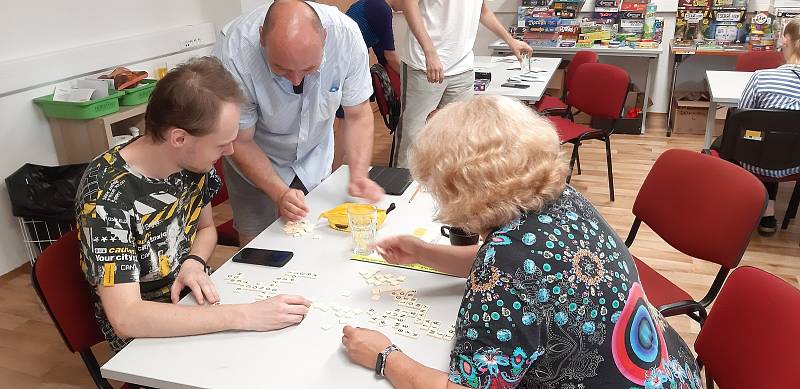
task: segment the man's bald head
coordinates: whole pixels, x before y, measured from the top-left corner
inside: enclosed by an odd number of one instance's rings
[[[275,0],[266,13],[262,31],[262,39],[271,33],[277,31],[279,32],[294,29],[304,29],[310,27],[321,36],[324,31],[320,18],[314,9],[304,1],[298,0]]]
[[[295,85],[299,85],[305,76],[315,71],[319,68],[322,59],[326,32],[316,11],[306,2],[298,0],[276,0],[268,9],[261,31],[261,44],[265,49],[268,63],[273,72],[289,80]]]

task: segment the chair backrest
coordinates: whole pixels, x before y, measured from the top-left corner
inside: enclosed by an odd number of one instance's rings
[[[727,115],[721,145],[719,151],[720,157],[729,161],[737,161],[742,162],[765,169],[778,170],[800,166],[800,111],[771,110],[759,109],[730,109]]]
[[[76,231],[72,230],[61,237],[38,256],[33,268],[32,277],[34,287],[60,333],[66,345],[71,352],[82,352],[94,345],[105,340],[96,322],[89,284],[85,279],[80,266],[80,244]]]
[[[748,244],[752,232],[758,224],[767,200],[766,191],[762,183],[754,176],[740,167],[724,160],[692,151],[673,149],[665,152],[655,162],[642,185],[636,198],[632,211],[637,218],[646,224],[666,242],[676,249],[689,256],[716,263],[729,270],[737,266]]]
[[[572,82],[574,78],[575,72],[578,68],[580,66],[587,63],[598,63],[598,57],[596,53],[592,51],[587,50],[583,50],[576,53],[573,58],[570,62],[565,71],[564,78],[564,83],[565,93],[568,93],[572,85]]]
[[[613,65],[597,63],[584,63],[574,71],[571,88],[565,102],[569,105],[597,119],[618,119],[621,115],[629,88],[630,80],[629,76],[625,70]]]
[[[215,162],[214,167],[218,176],[220,177],[221,181],[221,186],[216,195],[212,198],[211,203],[212,207],[223,203],[228,200],[228,193],[224,178],[224,174],[222,164],[222,158],[221,158]]]
[[[394,133],[400,121],[401,107],[399,90],[400,86],[399,75],[395,80],[391,77],[389,72],[395,73],[379,64],[374,64],[370,69],[376,103],[380,113],[390,133]]]
[[[735,67],[735,71],[752,72],[757,70],[777,68],[785,63],[785,59],[783,53],[775,50],[771,50],[767,51],[747,51],[738,56]]]
[[[800,338],[796,334],[800,333],[800,291],[776,276],[752,267],[744,266],[733,271],[724,285],[696,339],[695,348],[699,359],[719,388],[727,389],[764,388],[797,388],[800,381],[800,370],[797,365],[800,360]]]

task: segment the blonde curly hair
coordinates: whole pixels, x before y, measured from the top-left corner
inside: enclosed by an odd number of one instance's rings
[[[451,103],[437,112],[420,132],[409,152],[410,167],[413,177],[429,190],[439,205],[436,218],[440,222],[474,232],[482,233],[510,222],[526,211],[537,211],[561,195],[564,188],[567,166],[556,131],[550,122],[516,100],[499,96],[479,96],[463,102]]]

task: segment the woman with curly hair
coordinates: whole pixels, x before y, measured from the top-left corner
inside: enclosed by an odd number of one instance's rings
[[[485,242],[480,246],[459,247],[429,244],[410,236],[391,237],[377,243],[377,249],[387,261],[400,264],[419,263],[467,278],[465,293],[456,320],[456,337],[450,360],[449,373],[425,367],[397,349],[387,337],[376,331],[346,326],[342,341],[352,361],[373,369],[399,388],[703,388],[691,350],[645,297],[634,262],[625,245],[589,201],[565,183],[566,169],[557,134],[550,123],[522,104],[505,97],[487,96],[448,105],[431,118],[414,145],[410,157],[412,176],[429,191],[438,204],[437,221],[481,234]]]

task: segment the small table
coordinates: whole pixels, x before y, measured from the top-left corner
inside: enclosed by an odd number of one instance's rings
[[[737,57],[746,51],[744,50],[714,50],[704,49],[693,47],[684,47],[677,45],[672,40],[671,44],[670,53],[673,59],[672,70],[669,92],[670,92],[667,116],[667,131],[666,136],[671,136],[673,129],[672,124],[674,91],[680,66],[684,60],[691,56],[704,56],[727,57]]]
[[[519,68],[520,64],[517,60],[507,61],[502,57],[476,56],[474,64],[474,71],[479,72],[490,72],[492,75],[492,79],[485,91],[476,91],[475,95],[500,95],[515,98],[524,101],[533,103],[540,100],[559,65],[562,59],[558,58],[551,58],[535,57],[531,58],[531,67],[545,70],[545,72],[535,73],[540,81],[530,82],[521,81],[517,83],[530,85],[530,87],[523,89],[504,87],[500,86],[507,81],[508,78],[522,74],[521,69],[509,70],[511,68]]]
[[[135,339],[101,368],[104,377],[136,384],[165,388],[209,387],[214,388],[392,388],[387,380],[376,377],[373,372],[350,362],[341,345],[341,324],[330,309],[323,311],[314,307],[300,325],[269,332],[245,332],[229,331],[205,335],[165,338]],[[317,303],[332,303],[366,311],[372,307],[381,313],[400,307],[389,292],[382,293],[378,301],[372,301],[372,286],[367,284],[358,271],[375,270],[407,278],[398,286],[415,290],[418,302],[431,305],[426,317],[441,322],[439,330],[445,333],[456,320],[466,281],[461,278],[351,260],[351,234],[333,230],[320,223],[311,236],[294,237],[282,232],[283,222],[277,221],[247,246],[295,252],[293,259],[281,269],[227,261],[212,276],[223,304],[253,302],[258,293],[249,291],[234,292],[236,285],[224,281],[227,275],[240,272],[251,282],[266,282],[289,271],[317,273],[318,279],[298,278],[295,283],[280,283],[279,293],[294,293],[317,298]],[[410,202],[417,185],[413,184],[400,196],[386,196],[378,206],[385,209],[393,201],[397,208],[389,214],[378,233],[378,237],[414,232],[423,226],[427,231],[421,239],[431,242],[447,243],[439,232],[439,225],[431,220],[436,206],[428,193],[421,192]],[[438,339],[421,332],[416,340],[399,335],[389,326],[381,327],[368,321],[368,315],[362,312],[352,320],[352,325],[380,330],[405,352],[427,366],[445,371],[449,370],[449,356],[454,341]],[[346,192],[349,169],[341,167],[305,197],[312,219],[322,212],[350,199]],[[188,297],[180,303],[189,304],[192,299]],[[322,325],[334,324],[326,331]]]
[[[704,149],[709,148],[711,144],[715,125],[716,111],[719,106],[733,107],[738,105],[742,94],[753,73],[749,72],[723,71],[712,71],[706,71],[706,79],[709,87],[710,95],[710,101],[707,119],[704,142]]]
[[[639,48],[635,49],[627,47],[611,48],[598,45],[591,48],[567,47],[533,47],[534,54],[538,55],[542,54],[557,55],[569,55],[585,50],[593,51],[599,56],[635,57],[648,59],[648,68],[646,76],[646,82],[644,90],[644,102],[641,133],[645,133],[645,128],[647,113],[646,106],[651,99],[653,83],[659,56],[663,53],[663,49],[660,45],[658,48]],[[509,50],[508,45],[502,41],[498,41],[488,46],[497,53],[503,53]]]

